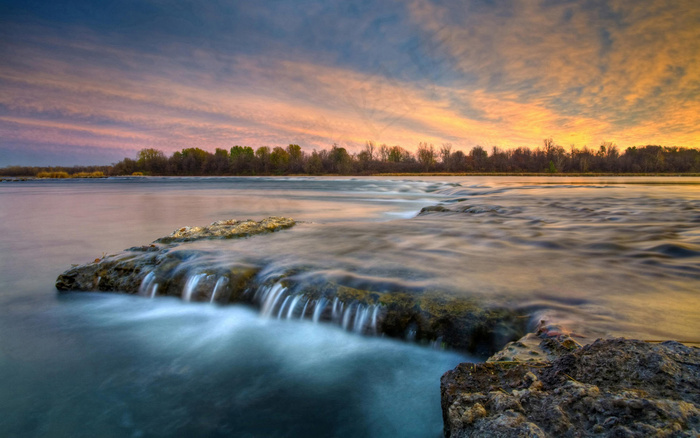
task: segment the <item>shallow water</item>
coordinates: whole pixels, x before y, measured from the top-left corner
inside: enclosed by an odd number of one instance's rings
[[[306,282],[332,281],[369,289],[438,289],[528,311],[534,324],[541,318],[557,321],[590,339],[600,335],[700,341],[700,178],[434,178],[170,178],[45,181],[0,184],[0,375],[0,436],[426,436],[440,436],[439,376],[467,357],[387,339],[358,336],[331,325],[261,318],[249,308],[105,294],[56,294],[53,284],[57,275],[72,265],[155,240],[184,225],[204,225],[220,219],[260,219],[270,215],[290,216],[304,222],[283,232],[236,241],[201,242],[184,245],[209,251],[208,256],[191,262],[193,271],[198,265],[251,260],[264,265],[269,273],[304,265]],[[416,217],[421,208],[439,204],[454,212],[432,212]]]

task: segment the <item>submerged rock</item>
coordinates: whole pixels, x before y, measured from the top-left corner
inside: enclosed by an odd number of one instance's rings
[[[700,350],[672,341],[656,344],[636,340],[616,339],[598,340],[587,346],[580,346],[568,336],[550,336],[541,332],[510,344],[486,363],[463,363],[441,377],[441,390],[445,437],[570,437],[589,436],[614,437],[681,436],[696,437],[700,429]]]

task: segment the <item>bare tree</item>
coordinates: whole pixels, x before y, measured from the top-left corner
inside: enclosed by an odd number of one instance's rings
[[[375,143],[373,141],[367,140],[363,152],[366,152],[367,156],[369,159],[369,161],[373,161],[375,157],[375,153],[376,149]]]
[[[551,160],[553,157],[553,153],[555,148],[555,144],[552,138],[551,137],[543,140],[544,148],[544,152],[545,154],[547,159]]]
[[[441,161],[443,164],[445,168],[445,170],[450,170],[451,164],[451,156],[452,144],[450,143],[443,143],[440,149],[440,153]]]

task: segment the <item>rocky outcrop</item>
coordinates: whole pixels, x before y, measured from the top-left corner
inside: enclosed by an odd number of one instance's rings
[[[133,294],[139,293],[150,296],[161,295],[181,296],[190,274],[186,269],[182,269],[184,262],[202,255],[204,251],[190,250],[178,248],[178,243],[207,239],[226,239],[243,238],[272,232],[292,227],[296,223],[293,219],[281,217],[270,217],[258,222],[250,220],[245,221],[229,220],[215,222],[205,227],[183,227],[149,245],[133,247],[120,253],[99,258],[88,264],[75,266],[58,276],[55,286],[60,291],[115,291]],[[248,281],[259,271],[258,267],[244,263],[238,263],[231,266],[204,266],[197,278],[197,284],[190,286],[207,289],[213,294],[215,283],[221,278],[225,279],[219,298],[219,302],[238,301]],[[197,300],[211,299],[211,297],[198,294],[194,296]],[[211,288],[206,288],[212,282]]]
[[[650,343],[636,340],[616,339],[599,340],[582,347],[568,335],[550,336],[544,331],[537,335],[531,334],[516,342],[511,343],[485,363],[462,363],[441,378],[441,390],[445,437],[647,437],[651,436],[696,437],[700,431],[700,349],[686,346],[676,342]]]
[[[302,293],[305,299],[317,303],[322,300],[329,303],[336,299],[345,305],[364,306],[378,306],[381,310],[377,324],[379,333],[395,338],[405,339],[424,344],[432,343],[436,348],[450,348],[464,351],[485,358],[492,354],[508,342],[525,334],[528,319],[522,312],[509,308],[488,306],[475,298],[459,297],[445,291],[395,291],[358,289],[327,281],[320,284],[312,284],[296,280],[296,276],[292,275],[279,281],[293,293]],[[321,315],[325,319],[332,320],[331,308]]]
[[[525,333],[527,318],[518,310],[488,306],[474,298],[460,297],[445,291],[389,290],[380,285],[370,285],[365,289],[352,288],[316,274],[313,268],[298,266],[270,276],[269,269],[263,274],[263,262],[254,260],[222,260],[215,254],[183,244],[194,240],[242,238],[294,226],[294,220],[286,218],[269,218],[259,222],[227,220],[216,222],[206,227],[183,227],[149,245],[133,247],[120,253],[99,258],[88,264],[72,267],[57,277],[56,288],[60,291],[93,291],[138,294],[148,297],[172,296],[191,301],[215,302],[219,304],[246,303],[256,306],[264,315],[282,318],[304,318],[337,324],[348,330],[363,334],[383,335],[438,347],[462,350],[486,358],[507,342],[520,337]]]
[[[206,227],[183,227],[175,231],[168,236],[156,240],[155,243],[163,243],[167,244],[175,242],[185,242],[204,239],[225,239],[249,237],[254,235],[272,232],[292,227],[296,223],[292,218],[278,217],[269,217],[258,222],[251,220],[241,221],[230,219],[232,220],[217,221]]]

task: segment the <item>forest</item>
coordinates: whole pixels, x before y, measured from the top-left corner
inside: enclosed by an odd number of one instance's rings
[[[542,145],[533,149],[526,147],[505,149],[495,146],[489,151],[478,145],[466,153],[446,143],[438,147],[427,143],[420,143],[414,153],[399,146],[378,145],[368,140],[360,152],[352,153],[336,144],[327,149],[306,152],[297,144],[274,148],[263,146],[256,149],[246,146],[235,145],[229,149],[217,148],[213,153],[199,148],[185,148],[168,156],[160,150],[149,148],[140,150],[135,158],[126,158],[110,166],[34,167],[13,166],[0,169],[0,175],[14,177],[92,177],[126,175],[216,176],[223,175],[366,175],[406,173],[505,173],[528,174],[614,174],[700,173],[700,149],[652,145],[627,147],[623,152],[613,143],[603,142],[597,149],[584,147],[580,149],[573,146],[566,149],[550,139],[544,139]]]

